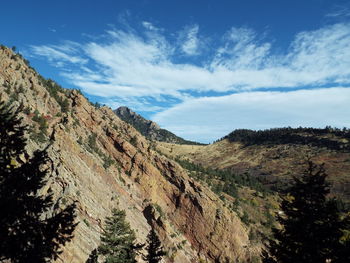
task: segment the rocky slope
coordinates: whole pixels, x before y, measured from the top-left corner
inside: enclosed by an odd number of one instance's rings
[[[152,121],[148,120],[144,118],[127,107],[119,107],[118,109],[114,110],[115,114],[121,119],[126,122],[130,124],[144,136],[149,140],[165,142],[172,143],[193,145],[200,144],[195,142],[189,141],[177,136],[169,131],[164,129],[161,129],[158,124]]]
[[[42,191],[53,190],[56,204],[52,211],[76,200],[78,206],[77,217],[78,225],[75,231],[75,237],[65,248],[58,262],[85,262],[90,252],[97,247],[104,220],[114,206],[125,210],[128,220],[135,231],[139,241],[144,242],[152,223],[155,227],[167,252],[164,262],[246,262],[258,255],[260,246],[250,242],[246,227],[240,220],[236,213],[226,207],[223,201],[207,187],[195,181],[175,162],[156,152],[150,143],[139,132],[116,116],[111,109],[106,107],[96,108],[77,91],[63,89],[53,82],[44,79],[36,72],[18,55],[3,46],[0,49],[0,98],[15,106],[24,104],[23,121],[30,126],[30,134],[27,148],[29,154],[39,147],[43,147],[51,143],[48,151],[50,159],[50,173],[47,184]]]

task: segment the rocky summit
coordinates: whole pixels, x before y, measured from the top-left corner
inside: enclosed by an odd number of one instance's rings
[[[194,145],[199,145],[200,143],[195,142],[186,140],[180,137],[165,129],[160,128],[158,124],[152,121],[148,120],[144,118],[140,115],[128,108],[123,106],[115,110],[114,111],[117,116],[124,121],[130,124],[144,136],[149,140],[156,141],[171,143],[179,144]]]

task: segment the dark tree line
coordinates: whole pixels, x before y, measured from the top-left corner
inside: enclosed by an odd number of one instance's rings
[[[350,139],[350,130],[345,128],[344,129],[340,129],[328,127],[322,129],[310,128],[292,128],[288,127],[286,128],[277,128],[265,130],[260,130],[256,131],[247,129],[237,129],[222,139],[227,139],[233,142],[242,142],[245,146],[256,145],[268,145],[291,144],[309,145],[319,147],[325,147],[332,150],[339,150],[350,151],[350,144],[342,142],[339,139]],[[328,134],[336,136],[338,139],[333,139],[321,137]]]
[[[32,157],[28,157],[25,150],[26,143],[25,134],[28,127],[21,125],[21,120],[18,116],[21,109],[14,110],[5,106],[4,102],[0,102],[0,209],[1,213],[0,220],[0,261],[9,260],[12,262],[24,263],[32,262],[39,263],[50,262],[58,257],[61,252],[61,247],[72,239],[74,230],[76,225],[74,222],[75,216],[75,204],[68,205],[65,209],[59,211],[50,216],[46,213],[53,207],[52,193],[40,194],[40,190],[46,183],[45,178],[48,172],[44,167],[48,159],[47,153],[47,149],[35,151]]]

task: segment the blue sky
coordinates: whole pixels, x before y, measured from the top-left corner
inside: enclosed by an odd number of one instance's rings
[[[115,108],[122,105],[128,106],[142,115],[159,123],[161,127],[168,129],[185,138],[205,142],[211,142],[238,128],[262,129],[285,126],[305,126],[322,127],[328,125],[350,128],[350,2],[342,0],[247,0],[243,1],[205,0],[186,1],[178,0],[79,1],[22,1],[2,2],[0,21],[0,43],[17,48],[41,74],[54,79],[66,88],[79,88],[91,99]]]

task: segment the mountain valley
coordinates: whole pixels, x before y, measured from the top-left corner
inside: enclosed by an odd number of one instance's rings
[[[73,240],[64,247],[61,256],[54,262],[85,262],[91,252],[98,246],[105,219],[115,207],[126,211],[126,217],[140,242],[144,242],[151,227],[157,231],[166,252],[163,262],[244,262],[258,263],[267,237],[271,236],[271,228],[277,224],[273,216],[280,211],[278,195],[293,176],[298,175],[305,169],[305,160],[311,159],[318,164],[324,163],[326,171],[332,184],[331,195],[350,201],[350,172],[349,130],[324,129],[322,134],[313,131],[293,129],[289,133],[305,139],[301,141],[276,141],[266,131],[263,139],[253,141],[254,135],[246,140],[239,138],[233,133],[209,145],[188,141],[177,136],[125,107],[114,110],[106,106],[97,106],[87,100],[79,90],[65,89],[52,80],[43,77],[33,69],[27,61],[7,47],[0,46],[0,99],[10,106],[23,108],[21,115],[24,124],[29,126],[28,135],[27,155],[31,155],[36,149],[48,147],[50,173],[41,193],[53,192],[55,204],[50,214],[72,202],[77,201],[77,225]],[[138,262],[145,262],[140,257]]]

